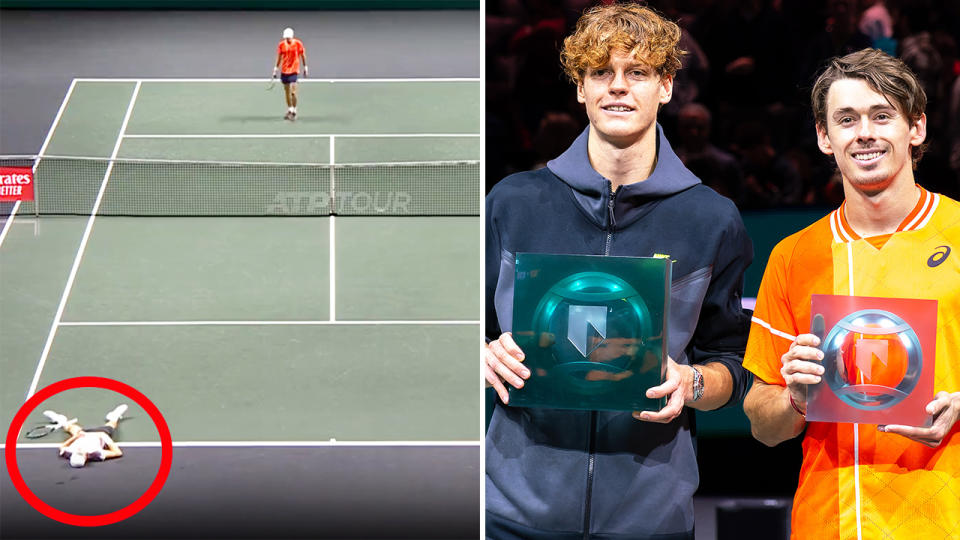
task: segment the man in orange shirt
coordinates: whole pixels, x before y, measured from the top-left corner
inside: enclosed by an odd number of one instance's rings
[[[899,60],[874,49],[867,49],[832,60],[813,86],[811,98],[820,150],[834,157],[843,181],[845,200],[841,207],[812,225],[780,242],[773,250],[761,284],[743,366],[756,375],[743,405],[755,437],[770,447],[804,433],[802,467],[792,515],[792,536],[799,539],[960,538],[960,348],[960,253],[950,254],[960,246],[960,203],[917,186],[913,171],[923,151],[926,134],[925,94],[915,75]],[[819,383],[824,373],[819,339],[810,332],[811,294],[934,299],[938,300],[934,393],[925,408],[933,423],[928,427],[809,422],[805,421],[807,385]]]
[[[297,95],[296,97],[297,81],[301,61],[303,65],[303,76],[308,77],[304,46],[302,42],[294,37],[294,32],[292,28],[286,28],[283,32],[282,39],[277,48],[277,58],[273,73],[274,79],[280,73],[281,78],[284,88],[286,102],[288,109],[283,119],[294,121],[296,117]]]

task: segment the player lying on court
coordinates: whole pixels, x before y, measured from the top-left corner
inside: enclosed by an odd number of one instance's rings
[[[122,452],[113,439],[119,421],[128,408],[126,404],[121,404],[106,415],[106,424],[100,427],[88,428],[81,428],[77,423],[77,419],[68,420],[66,416],[48,409],[42,413],[56,424],[56,428],[62,428],[70,434],[70,438],[60,445],[59,450],[60,455],[69,459],[72,467],[83,467],[89,458],[101,461],[122,456]]]
[[[283,30],[282,38],[277,47],[277,59],[273,71],[273,79],[277,77],[278,71],[284,87],[285,100],[288,107],[284,119],[293,121],[296,117],[297,111],[297,80],[301,61],[303,65],[302,76],[307,77],[307,67],[304,47],[302,42],[294,37],[294,32],[292,28],[287,28]]]

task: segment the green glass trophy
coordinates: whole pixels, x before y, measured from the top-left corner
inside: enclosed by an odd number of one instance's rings
[[[537,254],[521,253],[516,255],[513,324],[513,338],[525,354],[525,364],[532,374],[522,389],[509,388],[511,406],[623,411],[660,410],[665,404],[665,398],[651,399],[646,397],[646,390],[664,381],[672,261],[661,258]]]

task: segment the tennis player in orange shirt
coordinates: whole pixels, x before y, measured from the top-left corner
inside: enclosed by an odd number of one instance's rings
[[[841,206],[809,227],[784,239],[772,251],[760,287],[743,365],[756,376],[743,404],[754,437],[770,446],[802,435],[803,460],[792,512],[791,539],[800,540],[894,539],[906,540],[959,538],[960,526],[960,257],[949,254],[960,246],[960,202],[925,189],[919,183],[934,178],[915,176],[914,168],[922,156],[927,135],[926,94],[915,73],[899,59],[874,49],[866,49],[830,60],[817,79],[811,94],[818,145],[822,153],[833,156],[842,178],[845,200]],[[915,426],[806,421],[808,385],[820,383],[825,372],[821,340],[811,329],[811,296],[815,294],[931,299],[937,300],[936,358],[924,357],[923,370],[933,369],[934,396],[925,396],[929,425]]]
[[[294,30],[289,27],[283,30],[282,38],[277,47],[277,58],[272,77],[276,78],[279,71],[284,90],[286,103],[288,107],[284,119],[293,121],[296,117],[297,98],[296,93],[298,73],[302,61],[303,68],[303,76],[307,78],[307,65],[303,43],[294,37]]]

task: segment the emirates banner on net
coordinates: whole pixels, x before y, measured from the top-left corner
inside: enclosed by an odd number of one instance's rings
[[[510,388],[510,405],[589,410],[661,410],[666,400],[646,398],[646,390],[662,383],[666,366],[667,327],[671,281],[671,261],[661,258],[534,254],[521,253],[516,256],[512,336],[525,354],[525,364],[532,374],[521,389]]]
[[[34,201],[34,184],[32,167],[0,167],[0,201],[6,202],[15,201]]]
[[[930,426],[931,419],[924,407],[934,398],[934,381],[937,311],[937,300],[824,295],[812,295],[811,332],[821,339],[824,373],[821,382],[808,388],[806,420],[812,421],[920,426]]]

